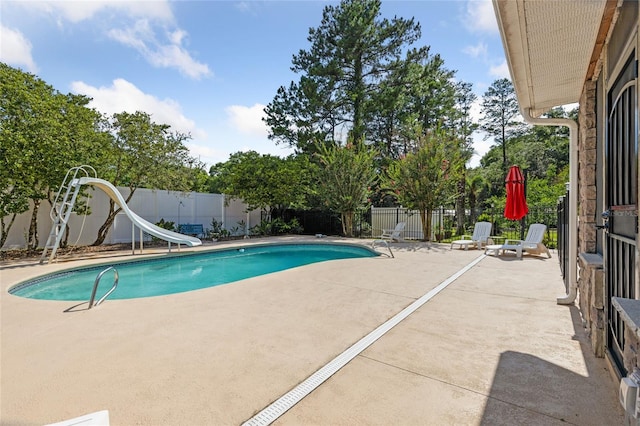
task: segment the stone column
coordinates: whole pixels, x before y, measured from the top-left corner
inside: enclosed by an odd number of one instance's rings
[[[578,198],[579,207],[578,230],[579,274],[578,280],[579,298],[579,306],[583,320],[583,324],[589,335],[594,354],[599,357],[603,357],[605,353],[606,320],[604,306],[604,278],[602,266],[602,257],[596,253],[596,223],[597,211],[596,188],[597,137],[596,120],[596,82],[589,81],[585,83],[580,100],[580,109],[578,118],[579,128],[579,150],[578,159],[579,163],[578,180],[579,193]]]
[[[596,161],[597,157],[596,144],[596,83],[591,80],[585,83],[580,101],[579,124],[579,170],[578,175],[579,195],[579,217],[578,252],[592,253],[596,252],[596,220],[597,214],[596,191]]]

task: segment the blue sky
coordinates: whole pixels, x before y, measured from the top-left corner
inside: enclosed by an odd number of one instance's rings
[[[261,120],[263,108],[273,99],[279,87],[298,80],[299,76],[290,71],[292,56],[309,47],[307,39],[309,27],[319,27],[324,6],[338,2],[314,1],[89,1],[23,1],[1,0],[0,5],[0,61],[35,74],[61,92],[83,94],[93,98],[91,106],[104,113],[141,110],[151,114],[155,122],[171,125],[173,130],[191,134],[192,139],[186,143],[192,154],[208,165],[227,160],[231,153],[252,149],[264,154],[286,155],[292,151],[267,139],[267,129]],[[414,18],[422,25],[422,40],[413,46],[430,45],[432,54],[440,54],[448,69],[457,70],[456,79],[471,83],[479,99],[495,79],[509,77],[491,0],[382,0],[382,17]],[[475,166],[491,144],[479,134],[474,137],[476,154],[470,165]],[[480,109],[476,107],[473,114],[477,117]]]

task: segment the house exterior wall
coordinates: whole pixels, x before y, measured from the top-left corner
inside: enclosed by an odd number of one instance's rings
[[[580,101],[579,124],[579,192],[578,231],[579,273],[578,277],[579,305],[584,326],[590,336],[592,349],[596,356],[605,357],[608,351],[608,319],[610,310],[615,310],[609,300],[605,271],[607,254],[602,241],[598,244],[598,238],[602,239],[605,235],[603,231],[598,231],[596,226],[603,224],[599,214],[606,209],[606,185],[599,185],[605,175],[604,164],[604,144],[599,144],[598,139],[605,140],[607,136],[607,103],[606,95],[620,74],[621,64],[635,51],[636,61],[638,57],[638,3],[634,1],[625,1],[620,3],[618,13],[609,34],[600,57],[599,65],[594,75],[594,80],[585,81]],[[640,368],[640,339],[632,326],[626,326],[624,332],[623,364],[626,371],[630,373],[636,368]],[[640,294],[637,290],[640,284],[638,276],[638,238],[636,234],[636,248],[635,295]],[[635,105],[635,121],[639,122],[637,105]],[[640,99],[636,76],[636,99]],[[634,160],[638,165],[638,157]]]

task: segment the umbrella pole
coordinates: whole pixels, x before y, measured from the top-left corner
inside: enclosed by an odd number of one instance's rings
[[[524,240],[525,236],[524,234],[526,224],[525,221],[526,215],[521,218],[520,229],[520,240]],[[525,199],[527,199],[527,170],[523,170],[524,184],[524,191]]]

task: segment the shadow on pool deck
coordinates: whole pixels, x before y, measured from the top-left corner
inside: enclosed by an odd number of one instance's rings
[[[108,300],[95,309],[63,313],[78,302],[52,302],[22,299],[7,294],[7,289],[20,279],[99,260],[94,259],[47,265],[2,265],[0,424],[40,424],[54,422],[105,409],[109,412],[112,425],[145,424],[240,424],[264,408],[371,331],[482,254],[481,250],[450,250],[445,244],[409,243],[391,245],[395,256],[319,263],[209,289],[144,299]],[[488,256],[374,343],[275,422],[279,424],[570,424],[590,425],[621,424],[624,418],[617,399],[617,385],[604,360],[593,357],[577,308],[554,303],[564,290],[556,255],[551,260],[526,257],[522,260]],[[267,241],[299,241],[305,239],[287,237]],[[216,245],[231,248],[242,241]]]

